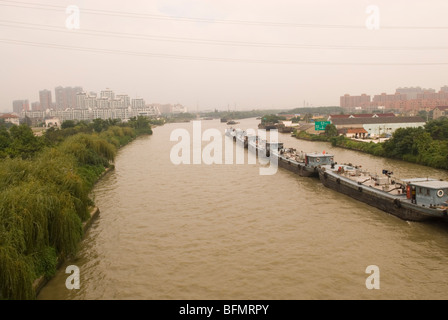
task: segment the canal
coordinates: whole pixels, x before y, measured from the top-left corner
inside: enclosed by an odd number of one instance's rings
[[[94,199],[101,212],[81,244],[78,256],[64,265],[41,292],[38,299],[320,299],[447,299],[448,281],[445,277],[445,269],[448,264],[448,228],[446,223],[423,223],[407,222],[322,186],[317,178],[304,178],[280,168],[275,175],[259,175],[260,164],[194,165],[173,165],[169,155],[176,141],[170,141],[170,134],[177,128],[187,129],[193,135],[192,123],[166,125],[155,129],[152,136],[140,138],[118,152],[116,170],[105,176],[94,188]],[[389,169],[399,178],[426,177],[448,179],[448,172],[332,147],[327,143],[298,140],[287,134],[278,134],[286,146],[307,152],[322,151],[334,154],[338,163],[360,164],[367,170],[380,173],[382,169]],[[67,265],[76,265],[80,271],[80,290],[68,290],[64,284],[68,276],[64,271]],[[366,268],[374,264],[380,269],[380,290],[366,290]],[[216,120],[202,121],[202,131],[215,127],[223,133],[227,125]],[[237,127],[257,129],[258,120],[250,119],[241,121]]]

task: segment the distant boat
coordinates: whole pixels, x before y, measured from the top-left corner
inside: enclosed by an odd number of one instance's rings
[[[220,121],[222,123],[226,123],[228,121],[227,118],[221,118]]]
[[[225,131],[225,135],[233,139],[234,138],[236,137],[236,130],[233,128],[229,128],[231,129],[226,129]]]
[[[273,123],[260,123],[258,126],[259,129],[264,129],[268,131],[271,130],[277,129],[276,125]]]
[[[257,117],[256,120],[261,120],[262,118],[261,117]]]
[[[276,125],[276,127],[280,133],[291,133],[295,130],[294,129],[293,127],[288,127],[283,124],[284,123],[280,123]]]
[[[205,117],[207,118],[203,118],[203,120],[213,120],[213,118],[211,117]]]
[[[239,123],[233,120],[231,120],[227,122],[227,125],[234,125]]]

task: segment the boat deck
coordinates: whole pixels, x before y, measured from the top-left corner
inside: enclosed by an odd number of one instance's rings
[[[359,168],[346,166],[342,166],[336,166],[335,169],[329,169],[334,173],[340,176],[351,180],[357,183],[358,185],[373,188],[379,191],[385,192],[393,196],[401,196],[406,194],[405,185],[402,181],[393,179],[393,178],[387,176],[383,176],[373,175],[367,171],[364,171]],[[338,170],[339,167],[343,170]]]
[[[301,152],[301,153],[296,152],[294,149],[287,149],[282,152],[275,152],[275,156],[276,155],[280,158],[282,158],[286,160],[290,160],[294,161],[298,163],[305,163],[305,153]]]

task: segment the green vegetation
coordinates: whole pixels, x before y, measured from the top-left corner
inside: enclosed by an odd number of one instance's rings
[[[307,140],[312,141],[317,141],[330,142],[329,137],[323,134],[319,135],[310,134],[304,131],[294,131],[294,136],[299,139]]]
[[[427,123],[424,128],[401,128],[395,131],[391,138],[384,143],[380,143],[356,141],[342,136],[333,137],[329,134],[321,135],[311,135],[304,132],[295,132],[297,138],[315,141],[324,141],[331,142],[333,146],[345,148],[360,151],[374,155],[379,156],[397,159],[429,166],[435,168],[448,170],[448,119],[444,118],[438,120],[434,120]]]
[[[219,111],[204,113],[200,113],[201,117],[210,117],[218,119],[219,118],[224,118],[229,120],[234,119],[234,120],[239,119],[244,119],[257,117],[261,117],[267,114],[275,114],[283,110],[251,110],[249,111],[225,111],[217,112]]]
[[[301,117],[300,116],[296,116],[296,117],[291,118],[292,123],[299,123],[301,121]]]
[[[138,117],[134,117],[129,120],[128,125],[133,128],[134,128],[136,132],[138,135],[143,134],[152,134],[152,131],[149,118],[144,117],[140,116]]]
[[[328,124],[325,128],[325,135],[328,137],[336,137],[338,136],[338,132],[336,126],[332,124]]]
[[[196,119],[196,115],[195,114],[187,113],[181,113],[179,114],[174,114],[166,115],[166,122],[169,123],[190,122],[192,120]]]
[[[68,121],[64,121],[61,125],[61,129],[73,128],[77,125],[76,124],[74,120],[66,120]]]
[[[434,140],[448,140],[448,119],[444,117],[442,118],[428,122],[425,127],[426,130],[431,136]]]
[[[342,112],[341,107],[309,107],[307,108],[298,108],[291,110],[281,109],[261,110],[239,111],[220,111],[216,110],[213,112],[200,112],[198,115],[203,118],[210,118],[219,119],[221,118],[229,120],[245,119],[249,118],[262,117],[266,115],[276,115],[280,116],[288,114],[300,114],[304,115],[308,114],[310,120],[314,114],[328,115],[326,114],[338,114]],[[165,115],[166,119],[166,122],[188,122],[197,118],[197,115],[193,113],[184,113],[180,114]],[[292,118],[296,123],[302,119],[299,117]]]
[[[37,152],[41,150],[45,146],[45,142],[35,136],[30,128],[26,125],[22,125],[18,126],[13,126],[8,130],[4,127],[0,127],[0,160],[9,157],[16,158],[14,157],[19,157],[23,159],[27,159],[33,156]]]
[[[261,120],[261,123],[264,124],[275,124],[282,120],[286,120],[286,118],[282,116],[278,116],[274,114],[267,114],[269,115],[264,115]]]
[[[109,121],[97,120],[90,124],[82,123],[75,124],[70,122],[61,130],[50,129],[41,137],[35,137],[27,125],[12,127],[9,131],[0,127],[0,171],[0,299],[35,299],[33,282],[41,276],[50,277],[54,274],[59,259],[64,259],[75,255],[83,234],[82,223],[89,218],[93,202],[88,196],[94,184],[102,173],[112,165],[117,149],[134,139],[138,134],[151,133],[148,119],[136,118],[125,124]]]
[[[338,107],[304,107],[302,108],[298,108],[291,110],[279,113],[280,114],[301,114],[301,115],[309,113],[314,114],[328,115],[329,114],[342,114],[343,110],[342,108]]]
[[[421,164],[436,168],[448,169],[448,140],[444,137],[438,138],[440,133],[443,137],[443,128],[448,124],[448,120],[442,121],[433,121],[427,124],[424,129],[422,128],[414,128],[400,129],[396,131],[390,140],[386,141],[383,146],[385,153],[390,157]],[[432,135],[437,136],[436,140]]]
[[[339,136],[337,137],[333,137],[329,139],[333,146],[359,151],[371,154],[378,156],[386,156],[384,152],[383,145],[382,143],[374,143],[373,141],[367,142],[357,141],[347,138],[343,136]]]

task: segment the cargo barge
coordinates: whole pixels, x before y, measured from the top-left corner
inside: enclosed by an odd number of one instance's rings
[[[278,158],[278,166],[293,172],[301,176],[306,177],[318,177],[318,172],[317,170],[319,166],[331,164],[334,160],[333,155],[324,153],[326,152],[318,153],[304,153],[302,150],[299,154],[295,149],[290,148],[288,149],[282,149],[278,151],[274,151],[272,154]]]
[[[376,175],[372,175],[358,166],[346,165],[338,165],[334,163],[332,164],[319,167],[318,172],[320,180],[324,186],[334,190],[389,213],[404,220],[411,221],[422,221],[434,219],[447,219],[448,199],[448,182],[440,180],[425,178],[419,178],[400,180],[393,177],[391,172],[383,169],[382,176]]]
[[[240,129],[235,129],[231,128],[226,130],[226,135],[232,137],[234,141],[262,157],[276,157],[277,163],[279,167],[286,169],[301,176],[308,177],[318,177],[317,168],[322,165],[330,165],[334,160],[333,155],[324,153],[306,153],[302,152],[298,153],[294,148],[285,148],[282,142],[268,142],[255,135],[246,134],[248,133]]]

